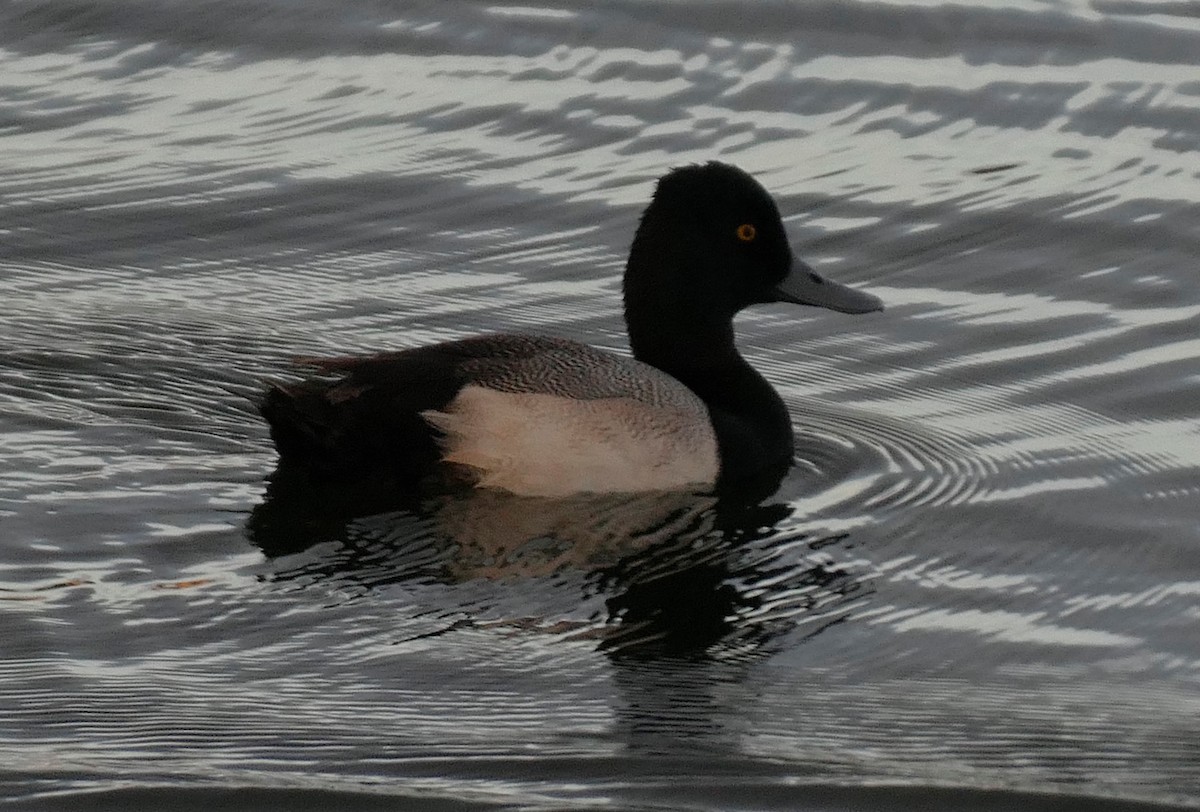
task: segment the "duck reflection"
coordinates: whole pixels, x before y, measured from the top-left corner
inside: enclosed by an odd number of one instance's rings
[[[513,628],[537,627],[598,640],[598,648],[616,657],[702,656],[713,657],[761,653],[774,638],[807,624],[818,630],[837,620],[863,593],[861,578],[830,555],[846,538],[814,539],[785,528],[795,512],[790,504],[761,502],[761,493],[698,494],[683,492],[583,495],[559,499],[523,497],[485,489],[396,499],[385,483],[360,483],[357,487],[319,488],[277,473],[247,525],[250,537],[270,559],[282,559],[270,577],[277,581],[308,581],[325,578],[366,591],[405,581],[432,581],[469,590],[473,584],[505,582],[514,584],[570,580],[577,585],[576,599],[601,599],[604,617],[567,621],[546,617],[546,607],[511,618]],[[564,606],[563,616],[578,616],[577,606]]]

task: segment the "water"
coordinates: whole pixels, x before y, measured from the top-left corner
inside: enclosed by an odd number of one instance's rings
[[[1200,20],[1189,3],[1070,2],[777,4],[632,2],[588,5],[29,1],[0,10],[0,796],[19,808],[250,807],[379,809],[959,809],[1054,808],[1072,795],[1104,810],[1200,804],[1200,339],[1200,163]],[[392,349],[490,330],[528,330],[623,348],[617,275],[652,180],[673,165],[716,158],[744,166],[776,194],[798,252],[823,272],[883,296],[887,312],[859,318],[774,305],[739,318],[740,346],[788,399],[800,442],[799,462],[774,496],[745,507],[694,496],[579,499],[545,505],[486,493],[373,515],[333,493],[298,500],[265,483],[275,458],[253,402],[265,380],[288,378],[290,356]]]

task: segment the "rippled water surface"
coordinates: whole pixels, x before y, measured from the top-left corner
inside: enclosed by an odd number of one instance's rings
[[[1190,2],[638,2],[537,6],[372,2],[28,0],[0,9],[0,796],[23,808],[153,808],[542,809],[1052,809],[1066,796],[1086,796],[1095,809],[1200,804],[1200,11]],[[561,335],[624,351],[618,279],[638,213],[666,168],[716,158],[743,166],[776,195],[798,252],[823,271],[884,297],[886,313],[857,317],[772,305],[739,317],[740,346],[787,398],[800,440],[796,466],[775,495],[748,507],[688,494],[528,501],[485,492],[378,513],[335,493],[298,499],[267,483],[275,455],[254,402],[265,380],[288,378],[290,356],[365,352],[501,329]]]

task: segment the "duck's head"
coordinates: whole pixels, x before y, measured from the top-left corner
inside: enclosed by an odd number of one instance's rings
[[[763,187],[745,172],[728,164],[713,162],[674,169],[660,180],[635,236],[625,277],[625,297],[628,316],[642,304],[680,309],[690,317],[728,320],[740,310],[754,304],[785,302],[822,307],[846,313],[865,313],[884,309],[878,297],[827,279],[794,256],[775,203]]]

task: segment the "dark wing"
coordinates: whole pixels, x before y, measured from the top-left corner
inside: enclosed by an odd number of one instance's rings
[[[603,353],[575,342],[532,336],[496,334],[370,356],[321,359],[305,358],[297,361],[320,371],[321,376],[293,384],[271,385],[260,406],[280,455],[280,466],[300,466],[314,472],[340,476],[371,473],[383,468],[402,479],[415,481],[431,470],[440,456],[435,433],[419,413],[444,408],[466,383],[477,383],[511,391],[533,391],[553,380],[554,374],[539,358]]]

